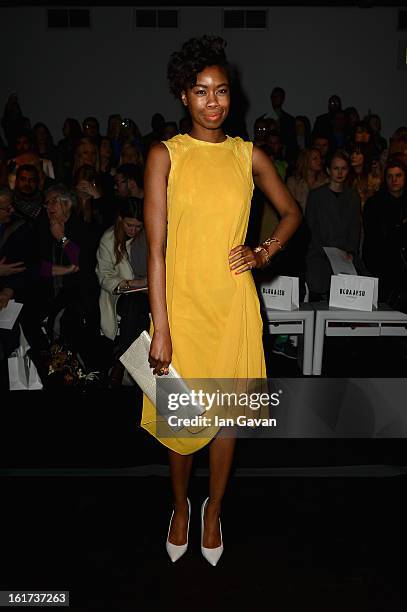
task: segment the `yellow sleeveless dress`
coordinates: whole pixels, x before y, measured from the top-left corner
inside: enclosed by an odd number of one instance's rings
[[[266,374],[262,338],[262,323],[257,293],[251,271],[237,275],[229,267],[229,251],[245,241],[253,189],[252,166],[252,143],[230,137],[220,143],[204,142],[185,134],[176,136],[165,142],[171,158],[171,167],[167,190],[167,215],[166,286],[167,308],[173,349],[172,364],[183,378],[228,378],[232,379],[265,378]],[[211,441],[218,431],[213,426],[188,437],[160,437],[156,431],[157,421],[164,420],[149,400],[144,395],[141,426],[166,446],[183,455],[195,452]]]

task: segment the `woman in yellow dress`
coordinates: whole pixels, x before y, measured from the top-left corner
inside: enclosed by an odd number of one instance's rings
[[[230,379],[266,378],[262,338],[262,324],[257,293],[250,269],[264,266],[286,243],[299,225],[301,214],[268,157],[250,142],[226,136],[222,129],[230,104],[230,79],[224,48],[227,44],[221,38],[204,36],[186,42],[180,51],[172,54],[168,67],[170,90],[189,111],[193,123],[190,133],[176,136],[151,148],[146,165],[144,214],[148,248],[148,280],[150,304],[153,322],[149,362],[154,374],[165,375],[171,362],[183,378]],[[187,494],[193,454],[208,443],[210,470],[209,495],[201,507],[201,549],[204,556],[212,565],[216,564],[223,550],[220,520],[221,504],[230,471],[235,443],[234,437],[222,437],[214,427],[186,436],[160,437],[157,428],[160,416],[150,401],[144,397],[141,425],[168,447],[174,503],[166,545],[171,560],[176,561],[187,549],[191,507]],[[254,184],[253,179],[280,213],[281,220],[272,237],[254,250],[244,245]]]

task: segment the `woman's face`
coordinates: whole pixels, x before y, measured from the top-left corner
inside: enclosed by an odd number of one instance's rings
[[[143,226],[142,222],[135,218],[128,217],[124,217],[122,220],[123,229],[128,238],[134,238],[142,230]]]
[[[47,212],[48,217],[50,222],[55,221],[62,221],[64,222],[68,220],[70,215],[71,205],[69,202],[60,199],[58,195],[52,192],[46,195],[45,205]]]
[[[112,153],[112,148],[109,140],[105,139],[103,139],[100,144],[100,157],[105,158],[110,158],[110,157]]]
[[[365,131],[362,127],[358,127],[356,130],[355,135],[355,139],[354,137],[355,142],[363,142],[368,143],[370,139],[370,135],[368,131]]]
[[[83,143],[81,146],[80,155],[81,161],[81,165],[88,164],[94,166],[96,162],[96,155],[94,146],[93,146],[89,143]]]
[[[296,119],[295,121],[296,131],[297,135],[302,136],[305,134],[305,127],[303,121]]]
[[[349,112],[348,121],[351,126],[352,126],[356,125],[360,120],[359,114],[354,110],[353,110]]]
[[[363,165],[364,157],[363,153],[358,150],[356,150],[351,153],[351,164],[353,167],[357,166],[361,166]]]
[[[37,128],[36,133],[36,137],[37,141],[39,144],[43,144],[47,142],[47,139],[48,137],[46,129],[42,126],[41,126]]]
[[[312,171],[316,172],[320,172],[322,169],[322,160],[320,152],[316,150],[312,150],[312,151],[309,158],[309,169]]]
[[[343,183],[346,179],[349,171],[349,167],[347,162],[340,158],[333,158],[330,168],[328,169],[328,173],[332,181],[338,183]]]
[[[378,132],[382,131],[381,130],[380,118],[372,116],[369,120],[369,124],[373,131]]]
[[[230,105],[230,90],[228,78],[224,69],[219,66],[215,65],[206,67],[202,72],[198,73],[195,86],[182,92],[181,98],[183,103],[189,110],[193,124],[207,130],[212,130],[219,129],[226,118],[228,114]]]
[[[139,156],[137,150],[134,146],[130,144],[125,144],[127,145],[123,145],[121,156],[121,164],[125,164],[129,163],[136,164],[136,166],[139,162]]]

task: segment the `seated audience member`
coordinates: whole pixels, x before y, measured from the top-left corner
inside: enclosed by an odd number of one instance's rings
[[[267,143],[268,137],[271,131],[269,119],[264,116],[261,116],[256,119],[254,123],[254,129],[253,127],[254,136],[253,140],[254,144],[260,147],[264,147]]]
[[[57,156],[56,175],[58,180],[67,185],[70,186],[72,181],[74,160],[75,151],[78,144],[82,137],[82,131],[79,123],[76,119],[68,118],[64,120],[63,129],[63,138],[58,142],[57,149]]]
[[[5,146],[0,146],[0,187],[6,186],[10,186],[8,184],[8,180],[7,157],[6,150]]]
[[[324,169],[326,166],[326,161],[330,148],[330,141],[328,136],[320,134],[314,134],[312,141],[312,148],[316,148],[320,151],[322,164]]]
[[[171,121],[165,123],[160,134],[160,139],[161,141],[165,141],[170,139],[178,134],[178,128],[176,122]]]
[[[8,178],[9,188],[14,189],[16,171],[19,165],[27,164],[26,157],[27,155],[34,154],[34,137],[31,131],[23,129],[17,133],[14,147],[15,151],[15,154],[7,163]]]
[[[298,115],[295,119],[296,131],[298,150],[301,151],[310,147],[311,143],[311,125],[309,119],[305,116]]]
[[[367,118],[367,122],[371,130],[372,136],[373,144],[375,148],[380,155],[387,147],[387,143],[386,139],[382,136],[381,131],[382,128],[380,116],[376,114],[370,114]]]
[[[181,134],[185,134],[190,132],[192,128],[192,123],[189,114],[181,118],[179,122],[179,133]]]
[[[119,139],[120,132],[121,128],[122,118],[120,114],[111,114],[108,119],[107,133],[107,137],[111,144],[113,152],[113,166],[117,165],[119,161],[121,149],[121,145]]]
[[[323,170],[321,155],[318,149],[314,148],[302,150],[297,160],[296,167],[294,175],[288,178],[287,183],[287,187],[296,201],[304,212],[309,192],[327,182],[328,180],[327,176]]]
[[[269,134],[267,140],[264,150],[269,156],[272,160],[281,179],[285,182],[287,174],[288,163],[283,157],[283,143],[279,132],[273,129]]]
[[[344,112],[346,119],[346,129],[348,141],[352,139],[356,125],[360,122],[360,116],[356,108],[352,106],[345,108]]]
[[[144,145],[139,128],[133,120],[129,118],[124,118],[121,123],[121,127],[119,135],[119,140],[121,147],[122,153],[124,145],[129,144],[134,146],[141,155],[142,160],[144,160],[145,150]],[[119,163],[126,163],[123,161]]]
[[[139,150],[136,146],[130,143],[126,143],[122,145],[120,158],[119,162],[119,166],[126,164],[132,164],[141,167],[144,165],[144,160],[143,156]]]
[[[13,195],[13,204],[16,215],[28,221],[32,222],[39,217],[42,211],[43,203],[43,196],[39,186],[39,174],[37,168],[33,165],[24,164],[18,167],[16,175],[15,187]]]
[[[388,152],[386,159],[392,159],[396,157],[400,159],[407,165],[407,128],[405,134],[400,134],[400,135],[396,137],[392,137]]]
[[[14,299],[20,303],[24,300],[25,275],[25,257],[29,226],[22,219],[16,218],[13,214],[12,191],[7,187],[0,187],[0,310],[7,307],[9,301]],[[19,345],[20,341],[19,316],[11,330],[0,328],[0,387],[7,387],[6,360]]]
[[[100,299],[101,328],[105,336],[114,341],[114,354],[115,362],[110,375],[110,386],[117,386],[121,384],[124,372],[124,368],[119,358],[144,329],[148,329],[149,323],[149,305],[147,292],[138,292],[120,295],[118,291],[145,286],[147,282],[147,260],[146,241],[142,218],[142,201],[135,199],[131,200],[123,200],[119,206],[118,213],[114,226],[108,229],[102,236],[97,254],[97,266],[96,270],[101,288]],[[120,318],[120,334],[118,335],[118,314]]]
[[[17,93],[12,92],[9,96],[6,102],[1,123],[7,141],[9,152],[10,154],[15,155],[14,147],[16,140],[17,133],[21,130],[23,118],[22,111],[18,99]]]
[[[310,241],[306,261],[306,280],[310,293],[310,301],[328,300],[331,276],[333,272],[329,260],[322,247],[335,247],[345,251],[353,262],[356,269],[360,268],[358,255],[361,224],[361,212],[360,199],[358,193],[346,185],[346,180],[349,170],[349,157],[346,152],[338,150],[328,158],[327,171],[329,178],[329,182],[316,189],[310,191],[305,211],[305,217],[310,233]]]
[[[388,162],[385,171],[385,183],[382,189],[367,200],[363,213],[364,234],[363,251],[363,259],[370,272],[379,279],[379,301],[391,301],[393,292],[400,287],[400,282],[406,283],[407,268],[402,258],[401,249],[406,253],[407,241],[407,211],[406,166],[400,159],[394,158]]]
[[[51,178],[55,179],[55,169],[57,165],[57,153],[52,136],[47,126],[43,123],[40,122],[34,125],[33,130],[35,145],[35,149],[39,156],[43,167],[44,173]]]
[[[114,175],[116,171],[115,168],[115,157],[112,143],[108,137],[102,137],[100,142],[99,151],[100,168],[99,171],[99,180],[103,196],[106,200],[111,201],[114,197]]]
[[[85,165],[78,168],[74,177],[73,186],[77,199],[77,205],[75,209],[75,214],[82,220],[90,226],[99,237],[106,227],[104,226],[105,218],[109,217],[109,213],[104,210],[104,200],[102,197],[102,190],[100,184],[100,178],[93,166]]]
[[[342,110],[342,105],[341,98],[337,95],[331,95],[328,101],[328,112],[318,116],[315,121],[313,126],[312,135],[315,136],[315,134],[326,134],[331,142],[332,130],[333,117],[336,111]]]
[[[47,214],[42,217],[34,227],[27,257],[27,262],[30,284],[27,290],[21,321],[24,333],[31,348],[31,355],[41,377],[46,380],[50,345],[53,339],[53,329],[56,316],[65,309],[60,325],[69,329],[70,333],[64,332],[64,340],[72,350],[88,350],[99,336],[99,311],[98,307],[99,289],[95,271],[95,256],[90,245],[88,227],[75,213],[77,204],[75,194],[62,185],[54,185],[45,194],[45,205]],[[47,334],[42,330],[43,322],[47,318]]]
[[[270,96],[271,104],[272,108],[270,112],[270,118],[274,119],[278,124],[278,129],[284,149],[284,160],[291,164],[295,162],[298,154],[298,150],[296,134],[295,118],[284,110],[283,106],[286,97],[285,90],[280,87],[274,87]]]
[[[340,149],[345,147],[347,143],[346,122],[346,116],[343,110],[338,110],[333,113],[332,117],[331,140],[331,150],[335,150]]]
[[[161,113],[154,113],[151,119],[151,132],[143,136],[143,140],[144,148],[145,152],[147,153],[151,146],[156,143],[160,142],[160,135],[164,127],[165,123],[165,119]]]
[[[114,179],[115,190],[117,198],[132,198],[143,199],[144,195],[143,186],[143,168],[136,164],[129,163],[118,166]]]
[[[15,161],[15,158],[23,154],[34,150],[35,146],[34,136],[31,130],[25,129],[21,129],[16,135],[14,146],[14,152],[15,150],[14,158],[10,161]]]
[[[88,139],[94,144],[98,147],[100,143],[101,136],[100,133],[100,129],[98,120],[94,117],[88,117],[83,120],[82,127],[83,136]]]
[[[80,167],[84,165],[91,165],[98,173],[99,169],[99,152],[98,148],[94,142],[88,138],[84,137],[79,141],[77,146],[75,150],[74,158],[73,173],[71,181]]]
[[[382,183],[382,175],[379,162],[374,164],[370,146],[366,143],[356,143],[351,146],[351,165],[347,181],[349,186],[357,190],[361,201],[362,211],[367,199],[373,195],[380,187]]]
[[[351,142],[357,143],[372,144],[372,132],[370,127],[367,122],[363,121],[359,121],[354,127],[353,135],[351,137]]]

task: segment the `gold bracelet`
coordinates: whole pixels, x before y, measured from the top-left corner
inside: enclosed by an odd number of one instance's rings
[[[263,251],[266,253],[266,259],[264,265],[268,264],[271,258],[271,257],[268,251],[265,247],[261,246],[257,246],[259,247],[254,248],[253,252],[256,253]]]
[[[280,250],[283,250],[284,247],[282,246],[281,242],[278,238],[274,237],[271,237],[262,242],[264,243],[252,250],[256,253],[261,251],[264,250],[266,254],[266,258],[264,266],[268,264],[271,258],[271,256],[267,248],[265,248],[269,246],[273,243],[276,243]]]
[[[280,250],[283,250],[284,247],[282,245],[280,240],[276,237],[270,237],[263,242],[262,245],[266,245],[269,246],[273,243],[276,243]]]

